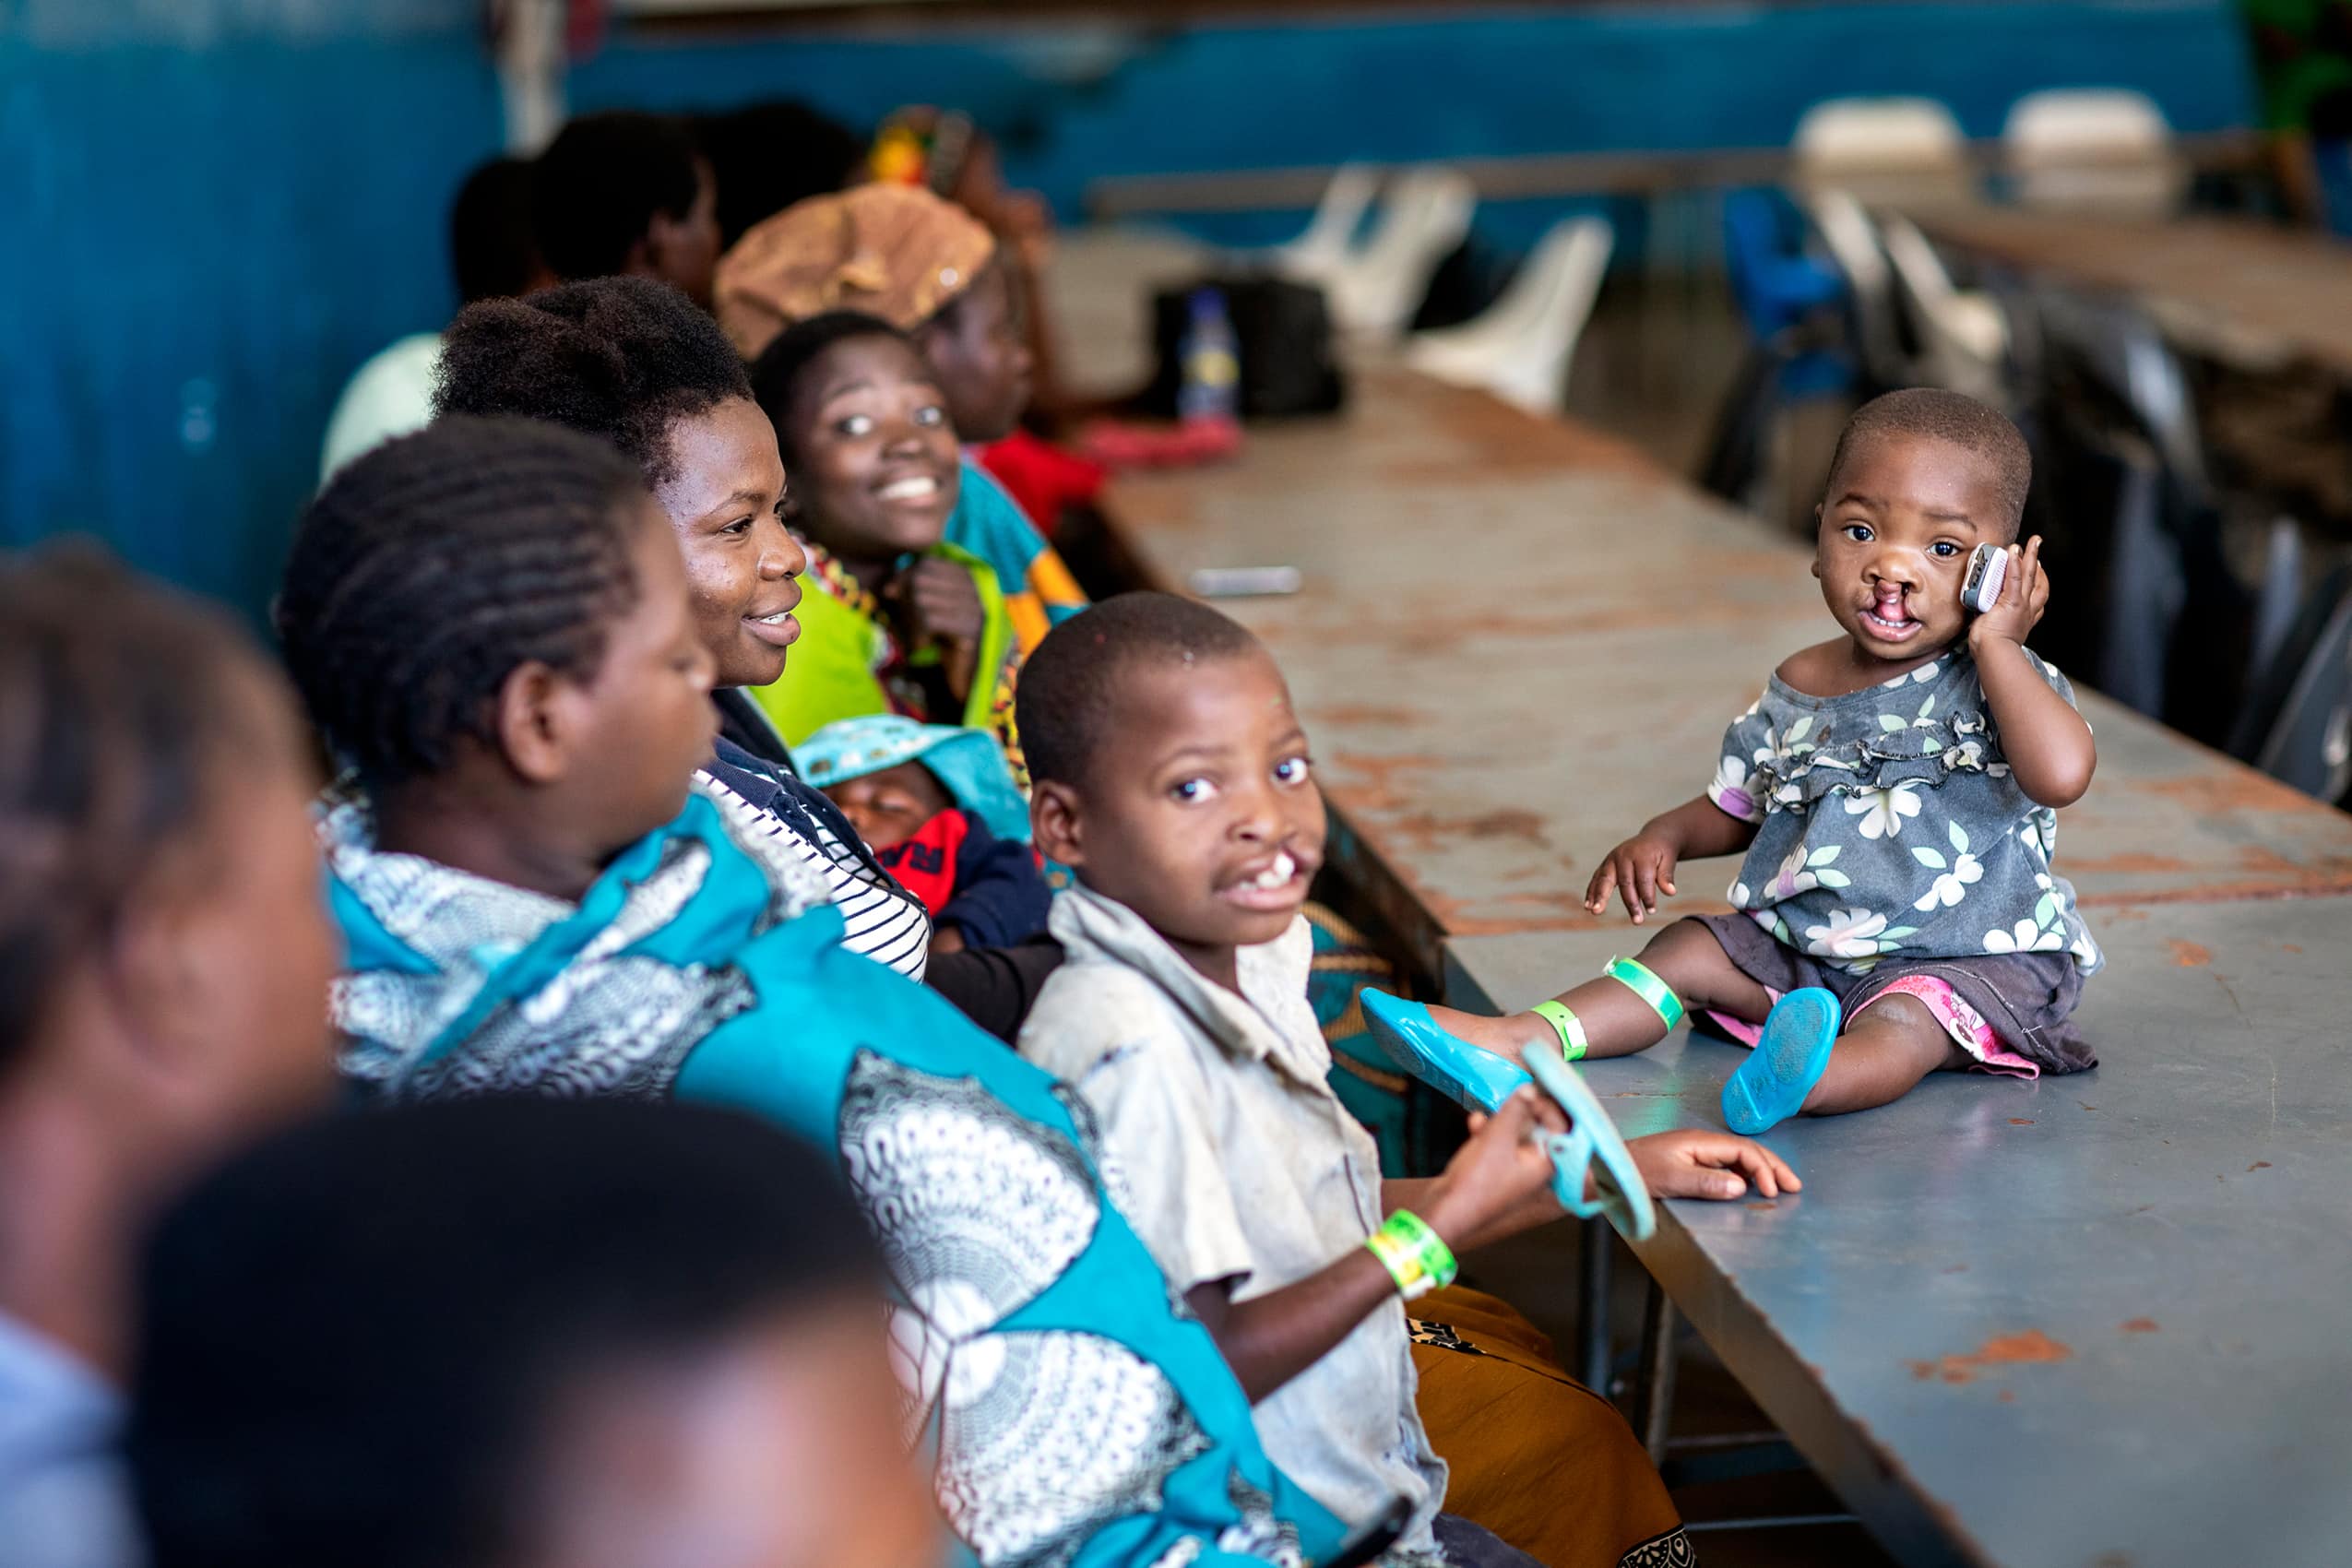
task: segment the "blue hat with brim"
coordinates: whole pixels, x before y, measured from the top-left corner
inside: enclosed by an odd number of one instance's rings
[[[987,731],[928,724],[897,715],[867,715],[829,723],[791,748],[794,762],[808,783],[822,790],[916,760],[931,771],[959,807],[978,817],[992,836],[1027,843],[1031,837],[1028,802],[1016,783],[998,740]]]

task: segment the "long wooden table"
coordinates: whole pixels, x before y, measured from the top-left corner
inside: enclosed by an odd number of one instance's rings
[[[1253,433],[1243,458],[1230,468],[1117,481],[1107,507],[1138,555],[1171,588],[1201,567],[1294,564],[1306,581],[1298,597],[1227,605],[1277,653],[1313,738],[1324,785],[1343,826],[1340,855],[1431,974],[1446,937],[1594,927],[1580,897],[1602,853],[1665,805],[1698,793],[1714,771],[1718,738],[1787,652],[1835,632],[1800,549],[1657,469],[1640,452],[1563,422],[1544,421],[1397,368],[1360,369],[1355,407],[1340,420]],[[2352,821],[2093,694],[2084,699],[2103,752],[2093,796],[2061,819],[2061,865],[2089,904],[2352,892]],[[1725,874],[1685,878],[1685,908],[1710,908],[1697,890],[1730,882]]]
[[[1903,1562],[2043,1568],[2214,1568],[2220,1564],[2335,1565],[2352,1557],[2352,1346],[2343,1329],[2352,1289],[2352,1089],[2341,1022],[2352,899],[2330,897],[2109,907],[2091,913],[2110,966],[2089,984],[2082,1022],[2104,1059],[2095,1072],[2030,1083],[1939,1075],[1895,1105],[1865,1114],[1788,1123],[1767,1138],[1805,1177],[1801,1195],[1729,1205],[1672,1204],[1640,1259],[1734,1373],[1880,1540]],[[1651,1052],[1590,1065],[1586,1078],[1627,1134],[1720,1123],[1719,1089],[1742,1052],[1685,1030]],[[1450,946],[1449,996],[1466,1006],[1519,1008],[1597,970],[1624,942],[1615,932],[1469,937]]]
[[[2352,1441],[2352,1344],[2338,1330],[2352,1269],[2346,1075],[2336,1064],[2352,906],[2352,820],[2090,695],[2102,763],[2091,796],[2063,815],[2058,859],[2116,958],[2087,1006],[2107,1064],[2089,1075],[2032,1084],[1940,1078],[1895,1108],[1776,1132],[1810,1182],[1804,1198],[1770,1207],[1669,1204],[1642,1260],[1846,1500],[1906,1562],[2091,1565],[2339,1561],[2352,1515],[2339,1476]],[[1721,731],[1787,651],[1831,632],[1804,551],[1603,436],[1372,363],[1343,417],[1258,430],[1230,467],[1119,479],[1105,504],[1133,552],[1170,588],[1201,567],[1292,564],[1305,576],[1300,595],[1227,605],[1276,651],[1313,740],[1335,825],[1336,861],[1466,1005],[1516,1006],[1581,978],[1644,935],[1577,902],[1598,856],[1649,815],[1703,787]],[[1729,1048],[1682,1042],[1592,1070],[1629,1132],[1713,1125]],[[1733,868],[1692,869],[1663,915],[1714,909]]]
[[[2147,307],[2169,337],[2187,350],[2232,367],[2259,374],[2302,362],[2317,362],[2340,378],[2352,378],[2352,248],[2330,237],[2242,219],[2214,217],[2135,221],[1984,205],[1929,206],[1907,210],[1928,234],[1949,246],[2023,272],[2041,274],[2132,296]]]

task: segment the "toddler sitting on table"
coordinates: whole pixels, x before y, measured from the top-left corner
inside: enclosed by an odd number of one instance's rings
[[[1754,1134],[1796,1113],[1833,1114],[1891,1103],[1936,1070],[1975,1069],[2027,1077],[2091,1068],[2097,1059],[2071,1020],[2085,980],[2103,962],[2066,882],[2052,874],[2056,811],[2085,794],[2096,763],[2095,742],[2062,675],[2022,646],[2049,600],[2037,539],[2016,545],[2032,463],[2025,440],[2002,415],[1952,391],[1910,388],[1866,403],[1840,435],[1820,517],[1814,572],[1841,635],[1789,657],[1725,737],[1712,784],[1613,849],[1588,885],[1587,909],[1599,914],[1613,893],[1640,925],[1674,888],[1681,860],[1746,851],[1727,915],[1681,920],[1598,978],[1525,1013],[1490,1019],[1365,992],[1365,1013],[1381,1042],[1420,1076],[1470,1104],[1493,1104],[1525,1080],[1525,1051],[1610,1057],[1646,1049],[1697,1005],[1753,1048],[1722,1092],[1728,1124]],[[2007,578],[1992,609],[1972,615],[1961,593],[1979,543],[2006,552]]]
[[[1372,1518],[1401,1498],[1411,1519],[1391,1565],[1549,1563],[1564,1568],[1687,1560],[1688,1547],[1659,1479],[1615,1411],[1517,1347],[1434,1351],[1424,1360],[1404,1305],[1454,1278],[1453,1253],[1561,1216],[1560,1190],[1623,1219],[1626,1187],[1721,1199],[1798,1187],[1787,1166],[1756,1144],[1714,1132],[1674,1132],[1622,1143],[1588,1094],[1553,1102],[1530,1091],[1503,1100],[1436,1179],[1383,1181],[1372,1135],[1348,1113],[1327,1080],[1332,1062],[1306,996],[1313,944],[1301,909],[1323,853],[1326,821],[1285,683],[1264,647],[1234,622],[1189,600],[1142,592],[1107,600],[1046,636],[1026,670],[1017,705],[1031,765],[1037,846],[1078,882],[1056,898],[1049,927],[1067,951],[1017,1037],[1020,1053],[1065,1080],[1099,1121],[1103,1148],[1123,1173],[1123,1209],[1167,1277],[1210,1331],[1254,1404],[1257,1429],[1275,1462],[1342,1518]],[[1419,1399],[1420,1378],[1484,1375],[1511,1385],[1452,1430],[1431,1414],[1464,1402]],[[1443,1513],[1451,1465],[1456,1491],[1494,1503],[1472,1520]],[[1594,1160],[1560,1152],[1571,1115]],[[1429,1299],[1414,1313],[1451,1324],[1461,1315]]]
[[[1030,843],[1028,807],[994,738],[983,731],[920,723],[897,715],[873,715],[828,723],[794,750],[802,776],[837,804],[883,866],[923,903],[933,918],[932,951],[1010,946],[1044,930],[1051,895]]]

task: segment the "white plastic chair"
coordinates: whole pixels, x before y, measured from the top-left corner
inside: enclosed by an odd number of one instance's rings
[[[1918,369],[1925,380],[2003,409],[2011,403],[2004,374],[2010,336],[2007,316],[1990,295],[1956,289],[1938,254],[1911,221],[1890,212],[1880,220],[1884,247],[1922,346]]]
[[[2036,91],[2018,100],[2009,113],[2003,132],[2004,163],[2020,204],[2027,207],[2139,217],[2162,217],[2176,209],[2185,194],[2189,171],[2175,150],[2171,128],[2158,106],[2144,93],[2130,89],[2068,89]]]
[[[1393,340],[1407,327],[1438,267],[1467,235],[1477,201],[1476,187],[1464,173],[1441,166],[1422,166],[1399,172],[1381,206],[1373,229],[1362,246],[1349,254],[1336,272],[1324,280],[1335,322],[1345,332],[1370,338]]]
[[[1321,282],[1335,275],[1345,265],[1362,220],[1379,189],[1380,172],[1375,165],[1351,162],[1338,167],[1321,196],[1307,228],[1297,238],[1246,259],[1264,261],[1283,275],[1301,281]]]
[[[1408,339],[1404,357],[1416,369],[1455,385],[1479,387],[1534,412],[1556,413],[1561,407],[1567,371],[1604,277],[1613,244],[1613,228],[1604,218],[1586,217],[1562,220],[1550,229],[1493,304],[1477,317],[1460,326],[1417,334]]]
[[[1829,99],[1812,107],[1800,118],[1791,138],[1798,184],[1835,185],[1851,191],[1863,202],[1954,198],[1973,195],[1974,182],[1967,160],[1966,139],[1953,113],[1939,101],[1922,97],[1854,98]]]
[[[1840,187],[1816,186],[1800,189],[1794,194],[1848,286],[1860,360],[1868,379],[1884,387],[1907,385],[1918,379],[1902,345],[1893,273],[1875,224],[1853,193]]]

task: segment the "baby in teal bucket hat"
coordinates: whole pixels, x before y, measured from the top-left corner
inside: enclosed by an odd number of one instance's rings
[[[1051,893],[1031,847],[1028,808],[994,736],[983,731],[919,722],[898,715],[868,715],[828,723],[791,749],[802,777],[837,804],[878,859],[932,913],[932,951],[1014,945],[1045,929]]]

